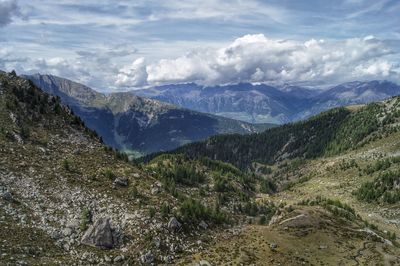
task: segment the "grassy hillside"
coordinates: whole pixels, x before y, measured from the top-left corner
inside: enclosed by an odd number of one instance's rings
[[[337,108],[320,114],[307,120],[270,129],[262,133],[243,136],[237,135],[223,135],[212,137],[205,141],[187,145],[176,150],[175,153],[183,153],[194,158],[205,156],[211,158],[231,163],[242,169],[248,169],[252,163],[273,163],[287,159],[300,158],[306,159],[315,158],[326,155],[334,155],[344,151],[361,147],[372,140],[400,129],[397,123],[400,118],[400,98],[397,97],[382,103],[374,103],[358,108]]]
[[[117,258],[122,262],[132,264],[140,263],[143,252],[151,254],[152,261],[160,263],[184,256],[185,252],[193,252],[205,245],[195,243],[202,239],[206,243],[215,230],[219,230],[220,224],[236,223],[236,218],[226,211],[224,207],[219,208],[217,192],[206,190],[208,202],[200,201],[201,197],[194,197],[190,186],[177,180],[176,194],[169,191],[171,174],[153,173],[151,164],[143,168],[128,163],[126,156],[102,144],[96,133],[86,128],[81,120],[73,114],[70,109],[60,103],[60,99],[44,93],[29,82],[10,74],[0,74],[0,216],[0,237],[7,240],[0,248],[1,261],[9,264],[26,263],[30,265],[68,265],[74,262],[81,264],[96,264]],[[108,217],[111,221],[115,245],[113,249],[104,249],[82,245],[81,239],[87,229],[102,217]],[[168,221],[175,216],[182,225],[181,231],[175,232],[168,229]],[[195,164],[189,168],[213,180],[212,174],[208,174],[207,168],[196,170]],[[201,220],[205,229],[197,229]],[[196,237],[187,232],[196,232]],[[158,246],[154,242],[161,242],[162,246]]]
[[[400,170],[400,132],[377,130],[381,133],[360,147],[349,149],[339,154],[304,160],[294,159],[271,164],[254,164],[256,179],[266,179],[276,184],[277,192],[264,193],[260,190],[256,197],[258,201],[268,201],[284,205],[283,211],[271,219],[269,227],[255,224],[243,227],[239,232],[227,232],[217,238],[209,248],[181,261],[182,266],[190,261],[201,258],[221,264],[225,264],[294,265],[396,265],[400,263],[399,239],[400,231],[400,201],[397,196],[400,192],[398,171]]]
[[[398,193],[398,176],[391,174],[399,171],[400,132],[388,129],[397,127],[396,98],[383,104],[392,118],[384,123],[379,116],[378,129],[363,138],[364,144],[332,153],[316,153],[305,160],[301,154],[271,163],[252,162],[248,172],[234,165],[202,156],[195,157],[182,154],[162,154],[145,163],[135,164],[128,162],[126,156],[102,144],[99,137],[55,97],[48,95],[27,81],[12,74],[0,73],[0,237],[3,241],[0,247],[1,263],[12,265],[24,264],[31,265],[131,265],[168,264],[179,265],[202,264],[221,265],[228,264],[285,265],[318,264],[331,265],[400,264],[398,241],[399,202],[393,197],[382,196],[386,193]],[[112,243],[105,248],[98,243],[94,246],[84,242],[94,227],[101,235],[97,240],[106,238]],[[364,187],[376,189],[379,182],[384,182],[385,190],[381,196],[363,198]],[[345,120],[354,113],[341,109],[332,111],[337,120],[343,115]],[[103,219],[109,219],[110,225],[98,226]]]

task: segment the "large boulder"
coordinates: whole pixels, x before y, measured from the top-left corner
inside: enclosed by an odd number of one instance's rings
[[[110,223],[110,219],[108,218],[99,218],[94,224],[90,226],[83,236],[81,240],[81,243],[87,245],[96,247],[109,248],[113,248],[115,245],[113,234]]]
[[[204,230],[206,230],[208,228],[208,224],[203,220],[199,223],[199,227]]]
[[[196,265],[201,266],[211,266],[211,262],[210,264],[209,262],[205,260],[202,260]]]
[[[122,186],[124,187],[128,186],[128,178],[124,177],[117,177],[114,181],[114,183],[113,181],[114,185]]]
[[[172,217],[168,223],[168,225],[167,226],[170,231],[175,232],[179,231],[182,225],[181,224],[175,217]]]
[[[140,259],[141,263],[146,264],[152,264],[154,262],[155,258],[151,251],[149,251],[147,252],[140,257]]]
[[[13,199],[12,195],[5,186],[0,185],[0,198],[1,198],[7,201],[12,201]]]

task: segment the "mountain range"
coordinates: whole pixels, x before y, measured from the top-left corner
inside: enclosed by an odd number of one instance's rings
[[[46,93],[29,81],[11,73],[0,73],[0,240],[0,264],[9,265],[295,265],[400,265],[399,220],[400,222],[400,96],[370,104],[335,108],[306,120],[275,127],[258,134],[216,136],[201,142],[188,144],[171,152],[166,152],[130,162],[123,153],[110,149],[59,97]],[[91,90],[79,90],[92,106],[103,106],[103,98],[92,97]]]
[[[271,124],[261,124],[255,125],[245,122],[190,110],[166,103],[133,95],[132,93],[124,92],[105,94],[100,93],[88,87],[70,80],[54,76],[37,74],[26,77],[46,92],[60,97],[63,104],[70,106],[74,113],[78,115],[90,129],[95,130],[102,138],[105,143],[120,150],[131,153],[135,156],[166,150],[170,150],[187,143],[205,139],[212,135],[237,133],[242,134],[259,132],[272,126]]]
[[[205,87],[191,83],[187,84],[167,85],[131,91],[136,95],[159,100],[197,111],[223,116],[253,123],[272,123],[281,124],[301,120],[334,107],[358,104],[363,104],[388,98],[400,94],[400,85],[387,81],[377,81],[361,82],[357,81],[343,84],[326,89],[308,88],[288,85],[277,87],[262,84],[256,85],[245,83],[232,85]]]

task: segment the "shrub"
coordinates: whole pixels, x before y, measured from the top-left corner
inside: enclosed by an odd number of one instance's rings
[[[309,202],[309,205],[319,205],[330,212],[336,216],[342,217],[347,219],[349,220],[353,220],[357,218],[356,212],[355,211],[352,207],[345,203],[340,202],[339,200],[335,200],[324,198],[320,196],[317,196],[315,200]]]
[[[199,171],[195,167],[193,163],[184,161],[179,157],[175,158],[175,160],[171,165],[165,166],[161,160],[163,157],[155,159],[156,167],[154,169],[158,176],[161,181],[166,184],[171,185],[175,183],[179,183],[184,185],[191,186],[204,182],[205,176]]]
[[[114,155],[115,159],[127,162],[129,162],[129,158],[127,154],[123,152],[117,151],[117,149],[114,153]],[[96,132],[92,132],[93,136],[93,137],[97,137],[97,133]]]
[[[392,204],[396,203],[400,201],[400,189],[395,188],[395,184],[400,183],[400,171],[390,171],[382,173],[371,182],[366,182],[357,190],[354,193],[358,199],[368,202],[377,202],[381,201],[387,203]]]
[[[69,160],[65,159],[62,161],[62,168],[63,166],[64,170],[69,171],[71,171],[71,164]]]
[[[217,174],[214,178],[214,190],[218,192],[227,192],[231,190],[232,189],[231,185],[228,180],[224,176],[218,175]]]
[[[265,215],[262,215],[259,220],[259,224],[261,225],[265,225],[267,221],[267,219]]]
[[[20,135],[22,138],[23,139],[28,139],[30,136],[30,129],[28,127],[24,126],[22,127],[21,127],[20,131]]]
[[[192,198],[188,198],[181,205],[179,210],[180,220],[187,224],[196,224],[203,220],[215,223],[216,224],[220,224],[226,222],[227,218],[226,214],[221,211],[218,204],[215,205],[213,209],[203,205],[198,201]]]
[[[263,166],[259,168],[259,171],[263,174],[267,174],[265,175],[270,174],[272,173],[272,169],[269,167]]]
[[[268,194],[271,194],[275,192],[277,188],[275,183],[269,179],[262,179],[260,183],[260,192]]]
[[[161,207],[161,214],[163,218],[167,218],[169,215],[171,211],[171,209],[169,205],[170,204],[168,204],[164,202]]]
[[[154,207],[150,207],[149,209],[149,213],[150,219],[154,218],[154,217],[156,213],[156,211]]]
[[[80,227],[81,231],[83,231],[87,230],[88,226],[88,225],[91,221],[91,213],[89,209],[85,208],[81,211],[80,222]]]
[[[140,197],[140,195],[136,186],[131,186],[129,190],[129,194],[132,199],[136,199]]]
[[[384,160],[379,160],[373,164],[366,167],[365,172],[367,174],[371,174],[375,172],[385,170],[389,168],[391,166],[392,162],[390,159],[386,159]]]
[[[106,169],[103,173],[104,176],[108,179],[113,181],[116,177],[116,176],[112,171],[111,169]]]
[[[353,159],[352,159],[348,161],[347,161],[343,159],[341,163],[339,164],[339,168],[343,171],[356,167],[358,167],[358,166],[355,160]]]

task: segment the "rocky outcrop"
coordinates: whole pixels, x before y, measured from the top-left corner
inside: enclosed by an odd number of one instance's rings
[[[153,254],[152,255],[151,251],[146,252],[148,253],[143,254],[140,258],[141,263],[146,264],[150,264],[154,262],[155,258]]]
[[[199,223],[199,227],[204,230],[206,230],[208,228],[208,224],[204,221],[203,220]]]
[[[12,201],[13,199],[12,195],[8,190],[6,187],[0,185],[0,198],[2,198],[4,200],[8,201]]]
[[[172,217],[168,223],[167,228],[168,226],[168,228],[171,232],[175,232],[179,231],[182,225],[181,224],[175,217]]]
[[[110,223],[110,219],[108,218],[100,218],[92,225],[89,228],[85,233],[82,238],[81,243],[87,245],[97,247],[108,248],[112,248],[116,245],[115,244],[113,233]]]
[[[114,180],[113,184],[114,182],[114,185],[123,186],[128,186],[128,179],[125,177],[118,177]]]

